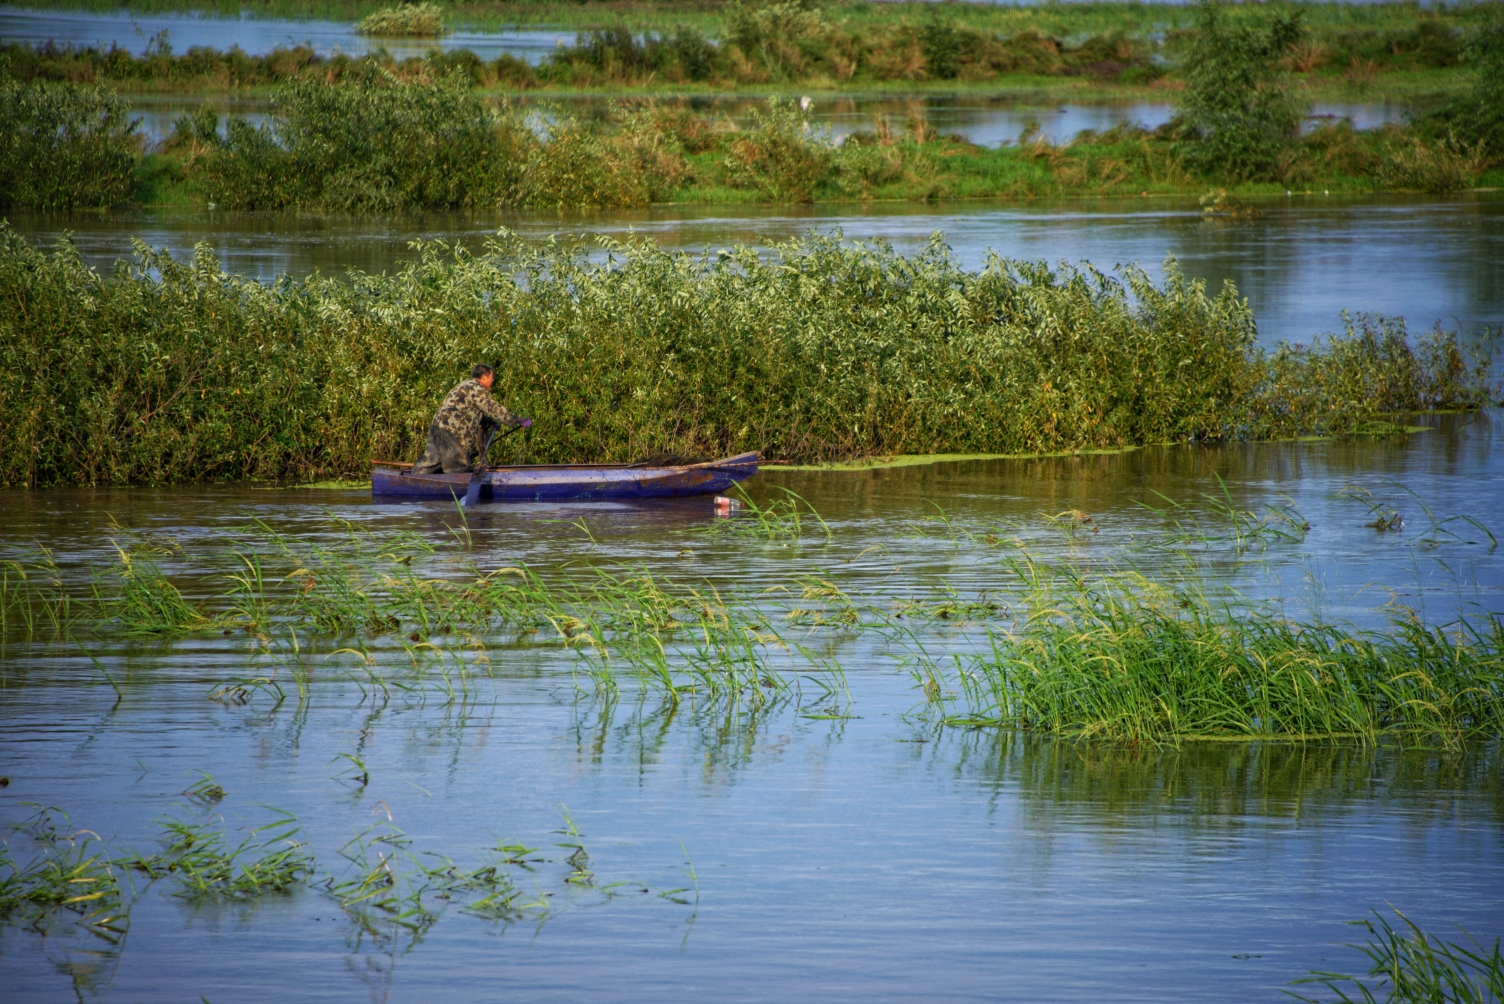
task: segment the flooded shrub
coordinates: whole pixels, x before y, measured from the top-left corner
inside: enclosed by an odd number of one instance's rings
[[[112,206],[124,200],[130,189],[140,147],[135,126],[129,119],[126,101],[96,85],[0,80],[0,105],[6,112],[0,119],[0,206],[35,209],[62,209]]]
[[[690,169],[672,135],[660,128],[651,109],[618,114],[618,128],[609,134],[599,125],[566,118],[554,123],[545,142],[536,146],[520,198],[530,204],[559,207],[639,206],[664,199],[687,177]]]
[[[438,37],[447,33],[443,18],[442,8],[437,3],[405,3],[396,7],[386,8],[369,15],[359,22],[356,29],[358,34],[373,36],[418,37]]]
[[[761,256],[749,248],[700,258],[606,241],[612,260],[593,264],[582,245],[527,245],[506,235],[481,257],[431,244],[397,273],[263,284],[224,273],[207,247],[185,263],[142,247],[135,266],[101,276],[69,245],[44,254],[5,226],[0,235],[0,335],[0,484],[169,482],[208,478],[283,478],[365,474],[372,459],[416,456],[436,404],[475,360],[498,360],[497,393],[509,406],[536,417],[530,455],[534,461],[630,460],[654,451],[716,456],[754,448],[779,458],[832,459],[891,453],[1029,452],[1347,429],[1388,409],[1474,406],[1488,399],[1487,361],[1470,359],[1451,337],[1439,334],[1412,347],[1399,327],[1356,327],[1335,341],[1267,356],[1253,348],[1253,314],[1230,286],[1213,296],[1170,263],[1162,284],[1131,267],[1118,276],[993,258],[980,273],[959,269],[938,237],[916,256],[811,235]]]
[[[1182,146],[1183,156],[1196,170],[1233,181],[1270,177],[1281,154],[1297,136],[1304,111],[1276,62],[1301,33],[1300,14],[1277,13],[1266,30],[1229,24],[1217,0],[1202,0],[1197,13],[1198,31],[1185,61],[1186,88],[1175,109],[1189,136]]]
[[[1344,313],[1344,334],[1308,344],[1284,344],[1261,360],[1260,386],[1252,397],[1249,432],[1256,436],[1271,436],[1295,429],[1327,434],[1349,432],[1376,415],[1430,410],[1487,407],[1499,390],[1490,380],[1490,364],[1495,345],[1487,339],[1471,353],[1458,343],[1455,335],[1435,327],[1413,344],[1403,320],[1365,313],[1353,317]]]
[[[223,145],[203,160],[201,183],[210,200],[234,208],[279,208],[289,206],[383,212],[402,208],[492,205],[515,202],[534,138],[521,122],[485,105],[460,77],[452,76],[430,84],[406,83],[378,69],[363,84],[338,86],[299,80],[285,86],[274,99],[274,124],[252,127],[242,119],[231,119]]]
[[[735,185],[758,190],[769,199],[786,202],[811,202],[816,188],[825,178],[833,163],[833,151],[824,133],[816,132],[801,108],[791,100],[769,98],[766,109],[753,109],[751,127],[731,140],[724,166]]]

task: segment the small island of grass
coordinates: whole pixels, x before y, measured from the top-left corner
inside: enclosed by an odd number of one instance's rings
[[[400,37],[440,37],[448,33],[439,5],[431,3],[405,4],[380,10],[366,17],[359,22],[356,29],[357,33],[368,36]]]

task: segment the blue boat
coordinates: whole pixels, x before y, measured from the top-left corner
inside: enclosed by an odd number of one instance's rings
[[[621,464],[526,465],[489,467],[482,476],[479,501],[612,500],[657,498],[722,492],[757,473],[761,454],[752,452],[718,460],[677,466],[644,467]],[[410,463],[376,461],[373,465],[372,497],[411,501],[465,499],[472,474],[412,474]]]

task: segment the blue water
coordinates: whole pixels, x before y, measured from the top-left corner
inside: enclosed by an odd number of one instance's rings
[[[668,707],[627,680],[617,701],[594,696],[574,654],[542,643],[487,639],[488,664],[452,702],[435,685],[383,699],[356,686],[353,661],[308,638],[309,700],[227,706],[205,699],[213,684],[248,672],[248,640],[213,636],[168,643],[105,634],[81,639],[122,686],[120,701],[78,646],[11,642],[0,659],[0,819],[16,822],[51,804],[116,848],[154,849],[159,817],[258,825],[275,805],[302,820],[321,867],[338,877],[343,843],[370,824],[398,826],[423,850],[471,865],[495,841],[521,841],[547,860],[519,885],[552,904],[549,916],[505,925],[447,910],[421,938],[364,936],[319,888],[245,905],[192,905],[174,897],[170,880],[141,890],[119,949],[60,930],[45,938],[13,925],[0,933],[0,979],[8,1001],[177,999],[223,1001],[286,999],[768,1000],[1271,1001],[1309,969],[1360,970],[1349,921],[1392,906],[1438,934],[1504,935],[1504,786],[1497,743],[1448,752],[1333,744],[1189,744],[1178,750],[1132,749],[941,726],[906,671],[915,648],[864,633],[781,629],[844,667],[849,694],[830,698],[808,679],[788,702],[756,712],[722,705]],[[1208,581],[1309,614],[1381,626],[1400,602],[1432,621],[1504,608],[1504,571],[1497,545],[1457,514],[1502,529],[1504,414],[1432,418],[1432,431],[1388,439],[1142,450],[1123,454],[939,464],[871,472],[764,472],[750,486],[763,499],[783,484],[811,500],[833,534],[775,543],[706,535],[714,518],[703,500],[650,505],[493,505],[470,516],[474,550],[427,566],[437,576],[525,562],[554,576],[562,562],[638,566],[779,611],[800,575],[818,575],[869,601],[1011,589],[1000,551],[971,535],[1007,527],[1040,561],[1114,564],[1167,524],[1137,504],[1168,495],[1193,506],[1223,478],[1237,506],[1293,505],[1312,525],[1305,538],[1237,551],[1222,544],[1196,550]],[[77,588],[112,559],[112,540],[149,544],[192,597],[223,588],[193,575],[227,568],[236,529],[259,517],[295,541],[334,539],[333,517],[452,543],[452,508],[373,504],[364,492],[226,487],[13,493],[0,497],[0,540],[8,556],[43,542]],[[983,625],[913,625],[938,662],[982,645]],[[592,887],[565,884],[564,813],[589,851]],[[1375,532],[1355,487],[1402,509],[1404,531]],[[1039,516],[1073,508],[1090,513],[1102,532],[1066,538]],[[206,770],[229,792],[219,805],[196,804],[180,794]],[[340,752],[362,757],[370,784],[341,778]],[[1173,574],[1168,552],[1137,552],[1149,574]],[[387,674],[401,678],[402,651],[389,644],[376,655]],[[7,833],[11,848],[30,850],[24,833]]]
[[[37,10],[3,5],[0,9],[0,40],[36,44],[51,41],[60,46],[120,48],[140,56],[155,39],[179,54],[195,46],[224,50],[236,45],[249,55],[263,55],[276,49],[304,45],[325,56],[339,52],[356,55],[382,48],[398,59],[422,55],[436,47],[442,50],[468,49],[488,62],[505,53],[537,65],[561,42],[573,45],[575,33],[567,30],[525,29],[496,32],[454,31],[438,39],[372,38],[356,34],[354,23],[307,20],[259,19],[246,12],[236,19],[211,14]]]

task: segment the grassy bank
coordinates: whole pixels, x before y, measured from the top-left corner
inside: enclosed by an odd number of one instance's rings
[[[506,57],[488,67],[467,53],[431,54],[423,60],[291,58],[267,126],[232,118],[223,134],[212,106],[180,120],[168,143],[134,168],[137,201],[189,201],[196,194],[227,208],[336,208],[360,211],[467,206],[626,206],[660,202],[808,202],[820,199],[921,199],[1066,194],[1194,192],[1215,185],[1447,192],[1504,178],[1504,17],[1480,25],[1465,50],[1470,66],[1469,85],[1413,124],[1360,134],[1341,126],[1300,133],[1308,102],[1295,78],[1291,55],[1310,42],[1302,11],[1281,9],[1262,21],[1209,1],[1196,7],[1196,30],[1184,40],[1174,119],[1153,132],[1123,128],[1054,146],[1027,129],[1017,144],[986,151],[957,136],[941,137],[920,117],[899,123],[883,118],[837,145],[806,118],[806,104],[771,99],[746,128],[674,105],[616,106],[606,121],[527,115],[477,95],[475,87],[497,72],[534,70]],[[48,61],[79,56],[45,49],[14,51],[0,62],[12,75],[0,80],[8,104],[21,109],[0,131],[0,170],[22,180],[0,189],[0,204],[19,206],[109,205],[121,195],[123,164],[134,140],[122,127],[121,101],[90,82],[93,63],[49,81]],[[731,40],[717,50],[693,32],[641,41],[625,30],[594,33],[580,52],[561,50],[544,69],[599,71],[617,85],[691,66],[690,77],[715,85],[717,59],[751,67],[749,52],[759,52],[758,82],[787,78],[762,71],[805,65],[780,47],[795,29],[775,22],[824,16],[787,5],[739,8]],[[921,33],[933,51],[919,63],[958,79],[974,56],[1014,70],[1076,72],[1111,63],[1113,79],[1160,74],[1159,66],[1123,36],[1090,39],[1068,50],[1041,36],[1016,36],[1002,47],[934,21]],[[155,49],[140,61],[117,51],[90,54],[97,64],[125,67],[241,66],[253,75],[275,62],[202,51],[179,60]],[[117,166],[79,175],[64,194],[53,179],[89,145],[108,149]]]
[[[222,134],[212,104],[180,119],[174,135],[149,151],[130,130],[123,101],[95,87],[0,83],[0,91],[20,113],[10,120],[16,141],[0,146],[0,176],[17,179],[0,187],[0,207],[33,208],[214,203],[223,208],[380,212],[416,208],[618,207],[668,203],[790,203],[1091,195],[1202,195],[1221,188],[1231,193],[1208,197],[1209,213],[1250,213],[1239,197],[1297,192],[1450,191],[1504,185],[1504,160],[1488,145],[1401,126],[1359,132],[1344,123],[1289,136],[1251,124],[1226,131],[1240,139],[1230,147],[1210,144],[1184,119],[1150,131],[1125,126],[1055,144],[1028,130],[1016,142],[992,149],[938,133],[922,116],[875,116],[871,126],[834,143],[791,102],[772,100],[740,124],[672,102],[619,103],[600,119],[579,119],[561,110],[550,118],[483,100],[452,79],[407,84],[379,74],[363,85],[291,84],[277,96],[269,124],[256,127],[233,117]]]
[[[398,274],[262,284],[222,273],[208,249],[183,264],[142,248],[137,267],[99,276],[69,246],[43,253],[6,228],[0,263],[0,485],[26,486],[263,478],[307,480],[365,474],[372,459],[414,457],[436,403],[476,360],[499,360],[497,394],[510,408],[537,419],[529,455],[535,461],[624,460],[659,451],[721,455],[754,448],[775,459],[822,460],[908,453],[1012,453],[1119,447],[1142,443],[1347,433],[1380,416],[1426,409],[1479,407],[1498,394],[1487,378],[1491,343],[1472,357],[1441,331],[1412,341],[1400,324],[1362,317],[1334,341],[1264,353],[1253,345],[1254,316],[1231,287],[1212,295],[1173,268],[1161,286],[1134,268],[1116,277],[997,259],[980,273],[959,269],[939,242],[915,257],[811,236],[762,259],[748,248],[704,259],[613,243],[608,264],[590,264],[581,246],[527,246],[504,237],[485,259],[432,244]]]

